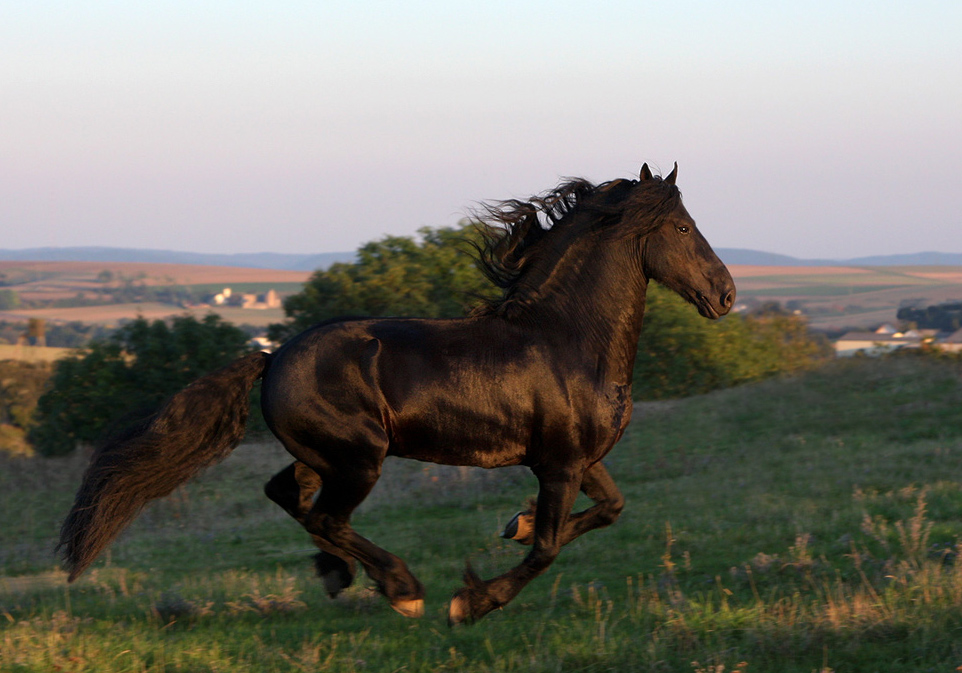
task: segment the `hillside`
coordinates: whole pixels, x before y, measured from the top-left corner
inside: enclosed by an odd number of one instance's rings
[[[0,608],[0,660],[9,670],[152,671],[161,660],[169,670],[376,671],[649,671],[810,673],[814,671],[952,671],[962,662],[962,565],[957,562],[962,521],[962,373],[959,362],[904,358],[842,361],[796,379],[777,380],[685,400],[640,405],[625,437],[606,462],[627,500],[625,512],[611,528],[591,532],[565,548],[553,566],[508,606],[469,628],[448,629],[444,624],[447,601],[459,583],[465,559],[487,578],[520,561],[526,549],[496,535],[536,486],[526,469],[478,470],[388,460],[383,478],[353,519],[359,532],[405,559],[428,588],[426,615],[408,621],[393,612],[364,578],[334,602],[327,598],[311,567],[312,545],[302,529],[261,494],[263,481],[291,460],[274,442],[249,443],[187,487],[150,507],[94,568],[68,589],[53,566],[52,547],[82,470],[85,457],[0,461]]]

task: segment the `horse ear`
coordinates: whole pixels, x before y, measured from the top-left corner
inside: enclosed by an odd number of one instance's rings
[[[670,174],[664,178],[665,182],[671,185],[675,185],[676,180],[677,176],[677,172],[678,166],[676,161],[674,167]]]
[[[640,174],[640,180],[644,181],[645,180],[650,180],[653,176],[651,171],[646,163],[644,163],[641,169]]]

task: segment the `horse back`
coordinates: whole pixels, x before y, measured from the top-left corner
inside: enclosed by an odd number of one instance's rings
[[[559,453],[568,452],[572,461],[593,463],[609,450],[623,430],[631,413],[630,386],[599,380],[596,369],[549,338],[495,320],[479,318],[450,320],[378,319],[341,322],[309,331],[278,352],[264,383],[265,416],[275,433],[295,430],[317,443],[352,442],[361,436],[382,446],[384,454],[440,463],[494,467],[542,462],[547,451],[556,460]]]

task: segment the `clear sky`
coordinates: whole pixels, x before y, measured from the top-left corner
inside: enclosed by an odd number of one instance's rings
[[[421,226],[453,225],[477,201],[529,196],[554,186],[565,175],[600,181],[635,175],[643,161],[666,173],[676,160],[685,203],[714,247],[743,247],[804,257],[836,258],[923,251],[962,252],[962,4],[959,0],[766,2],[677,0],[672,2],[374,1],[67,2],[0,0],[0,248],[95,245],[232,253],[345,251],[388,233],[412,234]]]

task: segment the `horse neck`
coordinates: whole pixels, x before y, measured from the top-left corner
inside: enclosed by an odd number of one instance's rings
[[[596,239],[571,246],[560,259],[548,269],[535,267],[528,272],[538,281],[536,286],[525,287],[523,278],[521,292],[523,309],[519,313],[528,324],[537,324],[553,339],[572,352],[580,353],[606,372],[606,376],[627,384],[630,380],[644,314],[647,280],[643,274],[637,242],[629,239],[618,241]]]

